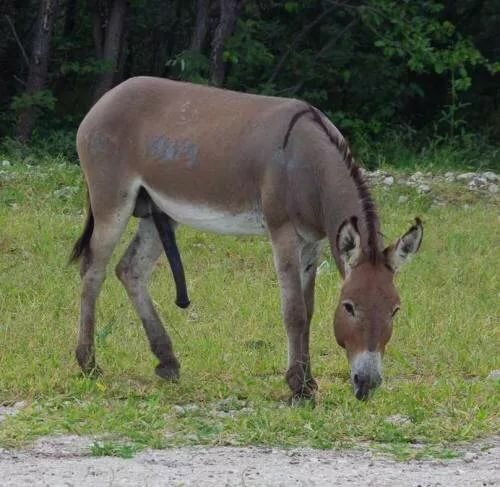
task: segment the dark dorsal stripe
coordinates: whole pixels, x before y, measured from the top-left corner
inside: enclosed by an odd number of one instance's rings
[[[289,138],[294,126],[301,117],[307,114],[311,114],[313,119],[323,130],[333,145],[338,149],[345,164],[355,184],[361,205],[368,234],[367,237],[368,255],[371,262],[375,264],[378,260],[379,254],[379,249],[377,244],[378,238],[377,236],[379,223],[378,215],[374,201],[370,193],[366,182],[363,177],[359,166],[355,163],[347,141],[342,135],[334,136],[328,129],[323,119],[319,110],[309,104],[308,108],[301,110],[294,115],[291,120],[284,138],[283,149],[287,146]]]

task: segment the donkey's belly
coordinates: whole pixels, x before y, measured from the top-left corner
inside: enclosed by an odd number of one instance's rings
[[[209,205],[196,202],[190,202],[172,198],[148,188],[146,189],[158,207],[162,210],[177,222],[198,229],[222,234],[257,235],[266,233],[266,228],[262,213],[256,209],[238,212],[234,212],[213,207]]]

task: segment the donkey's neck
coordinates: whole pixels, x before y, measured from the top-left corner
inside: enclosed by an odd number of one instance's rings
[[[383,247],[383,243],[379,231],[380,225],[374,202],[371,197],[367,186],[359,170],[352,160],[345,161],[346,152],[332,145],[322,164],[322,177],[319,182],[322,213],[322,225],[330,244],[332,254],[340,271],[343,272],[343,266],[338,251],[336,242],[339,229],[343,222],[352,217],[356,217],[361,238],[361,245],[366,255],[372,260],[376,260]]]

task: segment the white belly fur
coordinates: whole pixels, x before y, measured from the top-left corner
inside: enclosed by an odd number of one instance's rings
[[[258,211],[252,211],[235,214],[217,209],[211,208],[206,205],[195,204],[177,199],[170,198],[162,194],[156,192],[147,187],[146,188],[148,192],[158,207],[162,210],[177,222],[198,229],[222,234],[245,235],[257,235],[266,233],[266,229],[262,213]]]

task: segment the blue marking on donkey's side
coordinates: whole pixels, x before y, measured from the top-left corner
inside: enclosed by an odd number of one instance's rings
[[[170,161],[177,160],[187,159],[187,163],[188,167],[192,168],[198,165],[198,161],[197,157],[198,153],[198,148],[196,144],[187,139],[177,139],[179,140],[170,139],[165,135],[160,135],[152,139],[147,148],[147,155],[152,158],[158,160]]]

